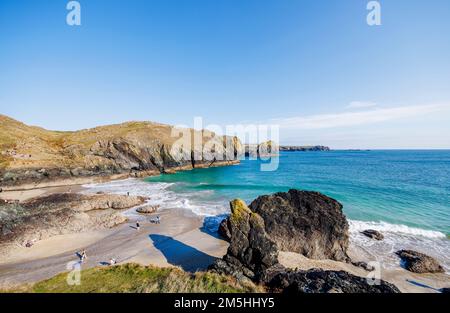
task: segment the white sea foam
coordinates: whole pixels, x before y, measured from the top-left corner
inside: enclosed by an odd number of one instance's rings
[[[446,238],[445,234],[438,231],[426,230],[418,228],[410,227],[405,225],[391,224],[383,221],[379,222],[369,222],[361,221],[349,220],[349,228],[350,232],[360,232],[364,230],[371,229],[376,230],[382,232],[389,232],[410,235],[416,235],[429,238]]]
[[[437,231],[425,230],[404,225],[397,225],[384,222],[368,222],[349,220],[350,230],[350,244],[362,249],[369,255],[372,260],[380,262],[384,268],[398,268],[400,265],[400,260],[394,252],[404,249],[409,249],[421,252],[436,258],[443,266],[446,272],[450,272],[450,242],[443,233]],[[369,229],[373,229],[379,231],[384,235],[384,239],[381,241],[374,240],[365,236],[360,232]]]
[[[131,196],[144,196],[149,198],[146,204],[155,205],[159,205],[161,210],[168,209],[173,209],[177,208],[189,210],[198,215],[203,216],[214,216],[219,214],[223,214],[228,206],[210,201],[196,201],[200,194],[211,194],[209,190],[200,191],[190,194],[186,194],[180,195],[169,189],[175,183],[150,183],[142,180],[129,178],[131,179],[127,179],[99,184],[95,184],[83,185],[87,189],[85,193],[95,193],[100,192],[125,195],[129,192]],[[125,215],[137,217],[136,207],[124,213]]]

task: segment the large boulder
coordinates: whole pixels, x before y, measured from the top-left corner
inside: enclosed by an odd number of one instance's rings
[[[231,210],[231,214],[227,222],[227,227],[231,238],[229,247],[226,255],[221,259],[216,261],[209,269],[227,275],[232,275],[240,279],[248,278],[252,280],[259,281],[265,274],[266,270],[278,264],[278,252],[276,244],[266,235],[264,221],[257,213],[252,212],[242,200],[237,199],[230,203]]]
[[[281,272],[274,276],[268,284],[269,289],[274,292],[281,292],[290,294],[313,293],[399,293],[398,288],[387,282],[381,281],[377,284],[371,283],[365,278],[356,276],[343,271],[326,271],[315,269],[307,271],[287,271]]]
[[[373,239],[376,240],[380,241],[384,239],[384,238],[383,234],[375,230],[369,229],[361,232],[361,234],[365,235],[365,236]]]
[[[283,192],[259,197],[250,204],[249,209],[261,216],[265,224],[265,229],[270,239],[276,243],[279,250],[299,253],[311,259],[331,259],[339,261],[348,261],[347,250],[349,242],[348,225],[346,218],[342,211],[342,205],[337,201],[317,192],[291,190],[287,193]]]
[[[160,206],[158,205],[145,205],[147,206],[143,206],[136,209],[136,212],[143,214],[150,214],[154,213],[158,210]]]
[[[318,193],[292,190],[287,193],[278,193],[272,196],[263,196],[254,201],[248,208],[242,200],[235,200],[230,203],[231,211],[230,217],[222,222],[219,229],[222,236],[229,238],[230,244],[226,255],[216,261],[209,269],[222,274],[231,275],[240,280],[248,279],[265,285],[272,291],[281,291],[298,293],[311,292],[355,292],[359,293],[370,292],[399,292],[396,287],[383,281],[376,285],[371,284],[364,278],[355,276],[345,272],[323,271],[324,270],[294,271],[287,270],[279,263],[278,256],[280,250],[302,253],[308,257],[329,258],[348,261],[346,250],[348,243],[348,226],[342,211],[342,206],[336,201]]]
[[[401,259],[405,268],[409,271],[416,273],[441,273],[445,272],[442,266],[433,258],[427,255],[411,250],[402,250],[395,252]]]

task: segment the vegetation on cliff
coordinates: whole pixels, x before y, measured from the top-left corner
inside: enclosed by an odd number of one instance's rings
[[[156,173],[164,172],[179,168],[186,169],[197,167],[205,167],[220,164],[219,160],[230,161],[236,161],[241,144],[237,137],[218,136],[208,131],[198,131],[191,129],[176,129],[172,126],[150,122],[129,122],[121,124],[104,126],[72,132],[51,131],[39,127],[29,126],[0,114],[0,183],[7,185],[31,182],[38,182],[49,179],[84,176],[125,174],[135,174],[139,172]],[[182,152],[172,148],[181,138],[186,139],[188,144]],[[194,138],[201,138],[201,142],[194,145]],[[223,153],[223,158],[216,158],[215,153]],[[211,152],[206,147],[211,147]]]

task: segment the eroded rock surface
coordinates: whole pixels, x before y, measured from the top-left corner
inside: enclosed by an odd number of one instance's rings
[[[298,293],[331,292],[371,293],[386,292],[399,292],[396,287],[383,281],[378,285],[372,285],[364,278],[352,275],[346,272],[316,270],[302,271],[293,271],[285,269],[279,262],[278,257],[280,251],[300,253],[309,258],[331,259],[341,261],[350,261],[347,255],[348,239],[348,224],[342,212],[342,207],[338,202],[319,193],[295,190],[291,190],[287,193],[278,193],[273,195],[258,197],[248,208],[242,200],[235,200],[231,202],[231,216],[220,223],[220,234],[229,239],[230,243],[227,253],[223,258],[216,261],[209,269],[219,273],[235,276],[238,280],[247,279],[266,285],[270,290]]]
[[[395,252],[402,260],[404,267],[409,271],[416,273],[443,273],[444,271],[443,267],[438,263],[438,261],[431,257],[422,253],[411,250],[402,250]]]
[[[0,243],[2,251],[10,250],[11,245],[26,245],[52,236],[113,227],[126,221],[126,219],[119,211],[143,204],[146,199],[142,197],[115,195],[92,195],[64,193],[37,198],[23,203],[0,203]]]
[[[278,251],[275,243],[266,235],[264,224],[264,220],[256,213],[251,211],[242,200],[235,200],[230,203],[231,210],[231,214],[228,220],[228,229],[231,237],[230,244],[226,255],[221,259],[216,261],[210,268],[217,272],[228,275],[232,275],[239,278],[247,278],[258,281],[263,277],[266,270],[278,263]]]
[[[376,240],[380,241],[384,239],[384,235],[378,231],[370,229],[360,232],[364,235],[375,240]]]
[[[263,218],[265,223],[265,229],[270,238],[275,242],[280,250],[299,253],[311,259],[330,259],[340,261],[348,261],[347,250],[349,242],[348,223],[342,211],[342,205],[337,201],[317,192],[291,190],[286,193],[281,192],[271,195],[260,196],[250,204],[249,208]]]
[[[400,292],[396,286],[384,281],[380,281],[380,284],[369,284],[366,278],[356,276],[343,271],[326,271],[314,269],[307,271],[287,271],[281,272],[273,277],[268,286],[272,291],[292,294],[309,293],[398,293]]]

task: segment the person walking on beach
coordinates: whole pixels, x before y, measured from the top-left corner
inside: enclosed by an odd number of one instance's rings
[[[136,224],[136,228],[139,232],[140,228],[140,224],[137,220]]]
[[[130,192],[127,192],[127,196],[130,196]]]
[[[159,224],[160,224],[160,218],[158,215],[156,218],[156,223]]]
[[[84,248],[80,254],[80,258],[82,264],[87,258],[86,250]]]

